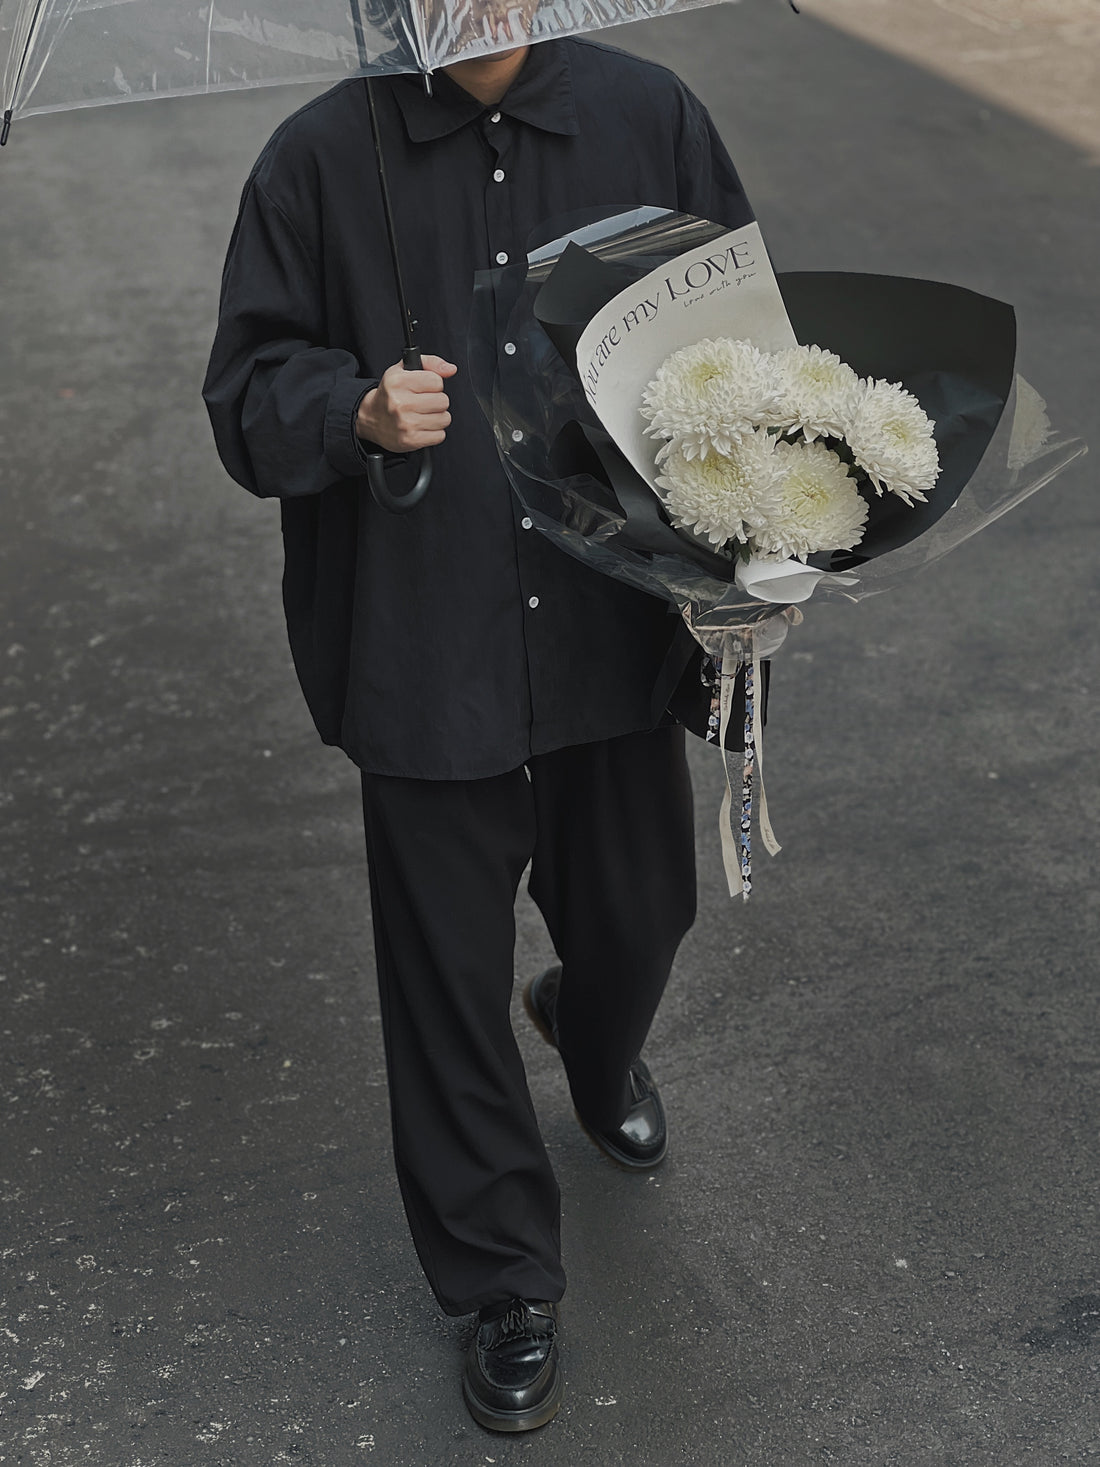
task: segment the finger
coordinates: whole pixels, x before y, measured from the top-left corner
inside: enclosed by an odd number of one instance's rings
[[[416,414],[430,414],[448,411],[450,405],[448,396],[442,392],[410,394],[400,405],[405,412]]]
[[[422,357],[422,365],[424,369],[437,374],[441,377],[451,377],[458,371],[458,367],[446,359],[425,353]]]
[[[398,432],[402,439],[406,440],[418,434],[441,432],[450,426],[452,420],[449,412],[444,411],[431,414],[423,414],[412,412],[402,415],[399,419],[397,425]]]
[[[412,415],[403,422],[401,432],[406,435],[428,432],[436,432],[445,430],[451,423],[451,416],[448,412],[430,415]]]
[[[441,393],[444,389],[444,380],[442,376],[434,371],[420,371],[406,374],[400,386],[418,394],[429,393]]]
[[[444,442],[446,435],[443,430],[423,431],[409,434],[407,444],[408,451],[415,451],[419,449],[438,446]]]

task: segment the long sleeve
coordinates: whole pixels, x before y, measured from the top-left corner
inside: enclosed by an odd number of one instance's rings
[[[352,353],[325,345],[324,305],[316,260],[312,259],[292,221],[253,177],[245,190],[224,269],[218,326],[203,391],[220,457],[230,476],[259,497],[291,497],[318,493],[337,481],[365,473],[364,451],[355,435],[354,422],[359,401],[378,381],[360,376],[360,365]]]
[[[705,107],[691,94],[687,93],[682,137],[677,159],[677,182],[680,208],[689,213],[736,229],[753,220],[754,214],[731,159]]]

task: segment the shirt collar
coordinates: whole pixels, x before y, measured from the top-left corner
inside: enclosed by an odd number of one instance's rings
[[[552,40],[533,45],[523,67],[503,99],[493,107],[486,107],[442,71],[432,73],[433,95],[427,97],[420,75],[403,75],[394,79],[393,93],[411,141],[420,142],[437,139],[454,132],[487,112],[497,112],[552,133],[575,136],[578,130],[568,53],[560,43]]]

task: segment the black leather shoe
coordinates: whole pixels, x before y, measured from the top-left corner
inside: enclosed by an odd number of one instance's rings
[[[464,1401],[475,1420],[484,1428],[502,1432],[520,1432],[543,1426],[557,1413],[562,1397],[562,1381],[556,1349],[557,1309],[554,1303],[514,1299],[480,1310],[478,1331],[467,1355],[463,1384]]]
[[[658,1089],[645,1063],[639,1058],[630,1066],[629,1079],[633,1101],[622,1124],[617,1128],[610,1130],[591,1125],[578,1110],[577,1118],[588,1135],[603,1152],[622,1166],[637,1170],[649,1170],[661,1163],[667,1152],[667,1128],[665,1115]],[[528,982],[523,995],[524,1003],[530,1017],[544,1039],[557,1048],[555,1011],[561,976],[561,965],[555,965]]]

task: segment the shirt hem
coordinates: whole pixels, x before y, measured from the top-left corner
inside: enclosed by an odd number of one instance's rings
[[[616,723],[605,729],[579,736],[576,730],[562,730],[555,734],[543,732],[537,739],[531,739],[525,752],[518,751],[480,766],[458,768],[449,767],[444,771],[434,761],[429,767],[405,767],[390,760],[369,756],[363,751],[329,739],[321,740],[327,745],[341,749],[352,763],[363,773],[373,776],[410,779],[428,782],[464,782],[492,778],[512,772],[534,758],[553,753],[561,749],[652,731],[669,720],[663,715],[655,724],[649,719],[631,721],[625,725]]]

